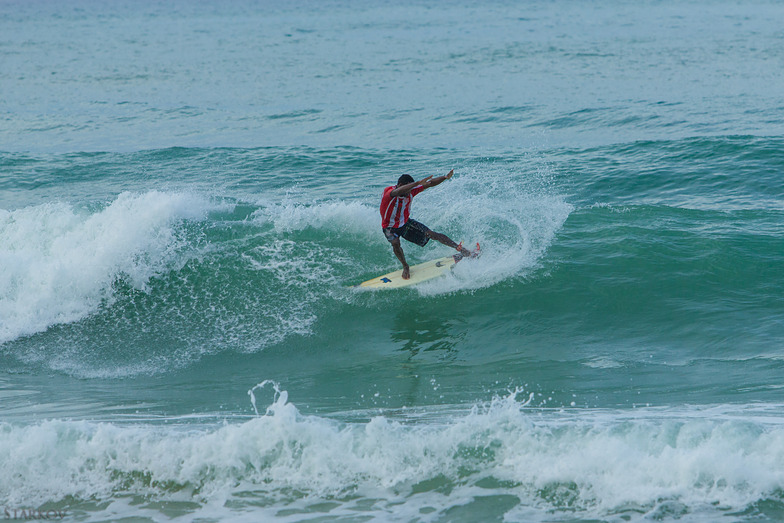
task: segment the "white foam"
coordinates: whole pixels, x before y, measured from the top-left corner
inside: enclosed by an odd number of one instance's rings
[[[403,519],[431,512],[433,517],[473,501],[477,496],[502,495],[519,500],[506,515],[511,519],[545,519],[561,514],[583,518],[605,518],[625,512],[651,516],[675,503],[691,513],[718,516],[772,496],[784,486],[784,424],[780,405],[758,406],[753,412],[740,407],[645,409],[630,411],[533,411],[517,398],[521,391],[472,408],[446,409],[444,417],[413,415],[409,417],[377,415],[366,422],[344,423],[332,419],[301,414],[276,384],[266,381],[249,391],[253,400],[271,384],[275,395],[265,414],[246,421],[209,427],[175,426],[124,426],[106,423],[48,421],[29,426],[0,425],[0,502],[12,507],[61,501],[65,498],[104,500],[140,494],[151,500],[196,501],[201,515],[244,505],[271,516],[284,508],[297,510],[328,501],[332,517],[368,512],[377,517]]]
[[[272,223],[277,232],[287,232],[303,230],[308,228],[337,230],[344,233],[359,234],[365,236],[376,235],[382,238],[380,228],[380,216],[377,207],[356,201],[332,201],[309,204],[300,203],[292,200],[287,200],[280,203],[271,203],[264,206],[254,213],[253,217],[257,222],[266,223]]]
[[[608,357],[604,356],[598,356],[582,364],[588,367],[598,369],[611,369],[622,368],[624,365],[620,362]]]
[[[0,343],[43,331],[55,324],[77,321],[96,311],[102,302],[112,297],[112,283],[121,277],[136,288],[144,289],[150,279],[175,259],[183,244],[176,225],[180,220],[199,219],[213,206],[203,198],[187,194],[152,191],[143,194],[123,193],[107,206],[93,213],[61,202],[38,205],[11,211],[0,211]]]

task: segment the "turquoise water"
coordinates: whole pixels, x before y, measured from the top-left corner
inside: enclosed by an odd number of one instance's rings
[[[7,510],[60,510],[74,520],[293,521],[774,521],[784,519],[784,200],[780,183],[784,169],[783,6],[773,2],[616,2],[364,3],[135,2],[110,4],[82,2],[7,2],[0,6],[0,395],[0,504]],[[401,174],[444,174],[452,168],[455,178],[415,198],[412,216],[453,238],[482,245],[482,258],[459,264],[449,276],[398,292],[362,292],[350,287],[398,264],[380,230],[379,194]],[[420,262],[449,253],[442,245],[405,246],[409,261]]]

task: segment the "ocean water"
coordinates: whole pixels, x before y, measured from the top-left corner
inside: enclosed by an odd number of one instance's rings
[[[0,504],[7,519],[24,511],[57,512],[74,521],[353,521],[459,522],[482,521],[784,521],[784,4],[776,1],[686,0],[424,2],[334,1],[5,1],[0,4]],[[456,177],[416,197],[412,216],[457,240],[481,244],[483,254],[441,279],[397,292],[361,292],[351,286],[398,265],[380,230],[379,195],[403,173],[440,175],[452,169]],[[404,246],[410,262],[420,262],[450,253],[446,246]]]

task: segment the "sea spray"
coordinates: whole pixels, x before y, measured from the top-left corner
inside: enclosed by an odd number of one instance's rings
[[[248,390],[248,394],[253,407],[254,411],[257,416],[259,415],[256,402],[256,397],[254,393],[255,389],[262,389],[268,384],[272,386],[274,390],[274,394],[273,401],[267,409],[265,415],[275,414],[275,406],[282,406],[286,404],[288,399],[288,391],[281,391],[279,384],[271,380],[265,380]]]

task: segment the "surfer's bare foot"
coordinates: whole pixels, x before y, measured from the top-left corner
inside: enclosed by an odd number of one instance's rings
[[[402,274],[402,278],[405,280],[410,279],[410,270],[408,266],[405,266],[403,269]]]

